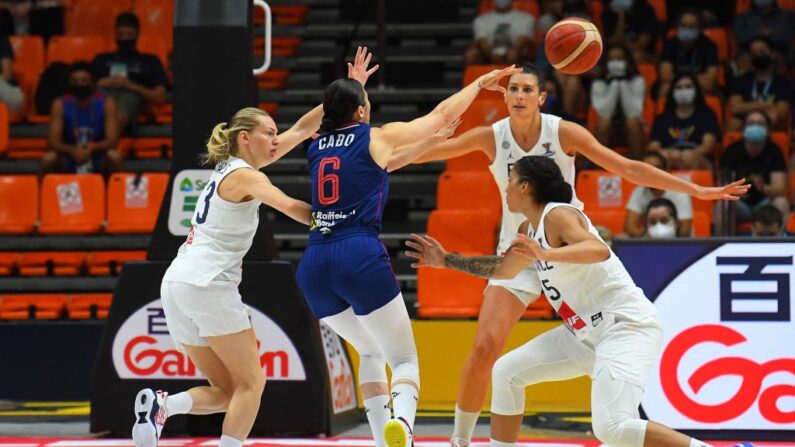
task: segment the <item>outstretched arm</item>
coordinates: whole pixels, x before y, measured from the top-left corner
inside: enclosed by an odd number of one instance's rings
[[[457,137],[442,142],[430,148],[419,157],[411,162],[415,164],[446,160],[464,155],[471,152],[478,151],[484,152],[491,163],[495,155],[495,145],[492,128],[488,126],[481,126],[469,130]]]
[[[601,167],[636,184],[659,189],[682,192],[703,200],[737,200],[746,193],[750,186],[745,184],[745,180],[740,180],[721,187],[705,187],[689,182],[643,162],[627,159],[599,143],[588,131],[578,124],[566,121],[561,121],[559,129],[559,137],[561,144],[564,148],[573,148]]]
[[[454,122],[438,131],[433,135],[413,144],[398,147],[393,151],[386,168],[388,172],[392,172],[414,162],[431,148],[437,146],[449,138],[453,135],[461,120],[457,118]]]
[[[239,169],[228,176],[221,184],[219,193],[230,199],[237,201],[246,197],[251,197],[275,209],[293,219],[306,225],[310,225],[311,217],[311,205],[307,203],[293,198],[287,195],[277,187],[271,183],[267,176],[260,172],[252,169]]]

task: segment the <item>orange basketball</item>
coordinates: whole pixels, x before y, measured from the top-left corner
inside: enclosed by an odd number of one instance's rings
[[[603,48],[601,36],[596,26],[592,23],[586,20],[578,18],[567,18],[558,22],[546,33],[545,42],[545,52],[548,60],[555,69],[567,74],[580,74],[588,71],[598,62]]]

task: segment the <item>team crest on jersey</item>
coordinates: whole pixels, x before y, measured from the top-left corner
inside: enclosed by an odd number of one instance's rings
[[[502,144],[502,148],[506,150],[510,149],[510,143],[507,141],[503,141]]]
[[[543,147],[545,151],[542,155],[547,157],[554,156],[555,152],[551,150],[551,142],[547,142],[542,144],[542,148]]]
[[[215,170],[217,173],[222,174],[227,170],[229,166],[229,162],[227,161],[221,161],[216,165]]]

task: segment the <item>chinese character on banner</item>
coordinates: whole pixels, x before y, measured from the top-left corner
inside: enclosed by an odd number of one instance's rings
[[[147,309],[147,334],[152,335],[169,335],[168,329],[166,323],[164,310],[160,307],[151,307]]]
[[[743,273],[720,273],[720,307],[721,321],[790,321],[790,278],[788,273],[762,273],[765,267],[778,265],[793,266],[793,257],[724,257],[718,256],[715,264],[719,266],[732,265],[742,265],[747,267]]]

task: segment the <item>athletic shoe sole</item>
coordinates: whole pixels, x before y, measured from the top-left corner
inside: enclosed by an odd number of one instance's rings
[[[155,392],[151,389],[142,389],[136,396],[134,409],[135,421],[132,430],[132,436],[136,447],[157,447],[158,441],[157,428],[155,424],[155,418],[159,410],[159,406]]]
[[[406,427],[404,423],[397,419],[391,419],[384,425],[384,437],[387,447],[406,447],[411,444],[407,442],[408,440],[408,435]]]

